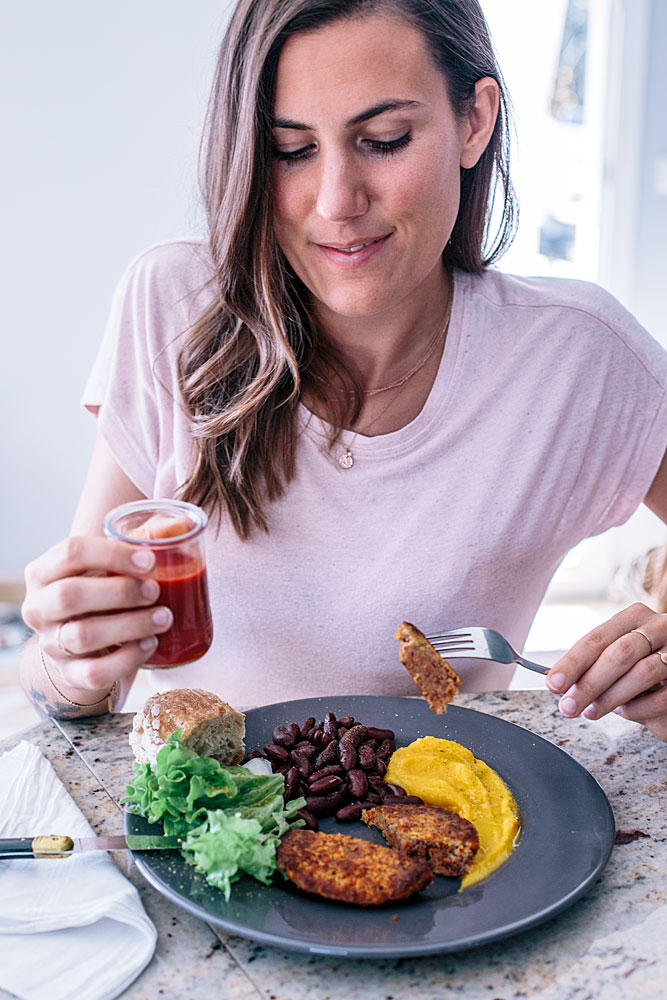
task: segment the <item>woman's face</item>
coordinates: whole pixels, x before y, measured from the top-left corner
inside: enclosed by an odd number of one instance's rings
[[[474,165],[489,138],[477,118],[495,118],[492,99],[478,96],[495,81],[480,81],[476,109],[466,122],[455,119],[443,76],[433,62],[421,32],[404,21],[390,17],[374,16],[335,24],[289,37],[281,52],[277,71],[273,134],[275,151],[273,170],[275,229],[279,244],[297,275],[315,297],[318,315],[326,321],[327,311],[346,317],[374,317],[413,298],[415,307],[443,283],[442,254],[458,213],[460,167]]]

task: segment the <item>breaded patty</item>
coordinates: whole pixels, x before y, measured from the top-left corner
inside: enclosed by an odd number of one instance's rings
[[[400,639],[399,657],[426,699],[431,709],[438,715],[446,711],[446,706],[458,692],[461,685],[461,679],[446,660],[442,657],[415,626],[404,621],[398,628],[395,638]]]
[[[435,873],[450,876],[465,875],[470,869],[479,844],[477,831],[473,824],[455,813],[436,807],[421,805],[387,803],[363,811],[361,817],[364,823],[378,828],[390,846],[410,857],[425,860]]]
[[[368,907],[404,899],[423,889],[433,881],[433,872],[426,862],[404,856],[386,847],[357,838],[341,834],[329,834],[301,829],[291,829],[282,839],[276,854],[278,867],[302,890],[329,898]]]

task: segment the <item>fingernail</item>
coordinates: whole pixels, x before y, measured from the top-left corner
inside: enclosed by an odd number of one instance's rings
[[[561,673],[557,673],[546,678],[546,684],[549,689],[555,692],[561,692],[565,689],[567,682],[565,675]]]
[[[143,597],[148,600],[155,600],[159,593],[160,587],[156,580],[146,580],[141,583],[140,591]]]
[[[576,716],[578,709],[577,703],[574,698],[567,696],[560,699],[559,708],[562,714],[569,717]]]
[[[161,626],[171,624],[173,617],[171,611],[167,608],[163,607],[156,609],[152,615],[152,620],[154,624]]]
[[[582,714],[586,718],[592,720],[598,718],[598,712],[596,706],[592,704],[586,708]]]
[[[140,639],[139,644],[141,649],[146,652],[150,652],[157,646],[158,640],[156,636],[151,636]]]
[[[144,549],[140,549],[132,554],[131,560],[135,567],[142,570],[151,569],[155,562],[155,558],[152,552]]]

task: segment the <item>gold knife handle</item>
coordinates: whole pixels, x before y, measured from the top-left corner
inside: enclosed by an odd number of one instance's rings
[[[17,838],[0,838],[0,858],[6,859],[11,858],[32,858],[68,857],[74,849],[74,843],[71,837],[51,835],[53,836],[39,836],[32,838],[27,837]]]

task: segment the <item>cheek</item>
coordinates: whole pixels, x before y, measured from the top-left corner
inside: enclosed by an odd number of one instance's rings
[[[283,171],[275,168],[272,183],[274,230],[278,241],[283,249],[295,237],[295,232],[304,216],[304,185],[296,182],[294,178],[287,177]]]

